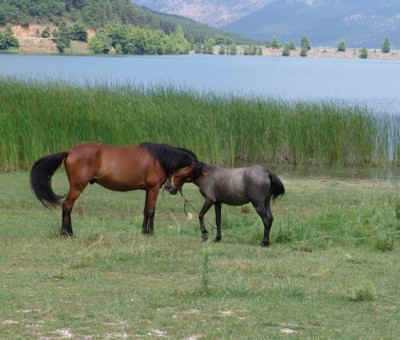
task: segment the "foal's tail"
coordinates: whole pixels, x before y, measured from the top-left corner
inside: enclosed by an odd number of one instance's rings
[[[278,176],[273,173],[268,171],[269,176],[271,183],[271,187],[272,195],[274,199],[279,196],[284,194],[285,193],[285,189],[283,184]]]
[[[59,168],[63,160],[67,157],[68,153],[66,152],[59,152],[61,153],[51,154],[42,158],[35,162],[31,170],[30,175],[30,179],[31,187],[37,198],[44,206],[54,205],[58,203],[61,197],[56,195],[53,190],[51,186],[51,179],[56,170]]]

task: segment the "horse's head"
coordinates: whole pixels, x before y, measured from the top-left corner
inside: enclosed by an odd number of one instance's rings
[[[182,190],[182,188],[185,183],[192,182],[201,175],[202,167],[202,162],[194,162],[189,166],[179,169],[170,176],[165,183],[164,187],[169,193],[173,195],[177,194],[177,192]]]

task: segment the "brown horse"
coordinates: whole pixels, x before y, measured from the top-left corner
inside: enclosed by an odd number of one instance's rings
[[[58,204],[61,198],[54,193],[51,186],[51,178],[63,160],[70,186],[69,191],[62,205],[62,220],[61,235],[72,236],[71,213],[74,203],[89,183],[97,183],[108,189],[118,191],[127,191],[139,189],[146,191],[146,195],[142,233],[147,234],[153,234],[153,229],[156,201],[160,189],[168,177],[177,175],[187,177],[196,172],[199,163],[195,154],[187,149],[173,147],[165,144],[149,143],[143,143],[128,147],[94,143],[83,143],[72,148],[67,151],[48,155],[36,161],[31,170],[30,176],[31,186],[36,196],[45,206]]]

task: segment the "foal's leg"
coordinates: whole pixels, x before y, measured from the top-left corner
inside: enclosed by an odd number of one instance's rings
[[[146,200],[144,212],[144,217],[142,229],[142,232],[146,234],[153,234],[154,232],[154,225],[155,207],[160,187],[156,186],[146,191]]]
[[[253,205],[258,214],[262,220],[264,225],[264,238],[262,242],[261,241],[261,246],[269,246],[270,244],[270,230],[272,225],[273,219],[272,213],[270,207],[270,198],[266,198],[265,202],[252,202]]]
[[[87,184],[76,185],[78,184],[70,185],[70,189],[68,194],[62,205],[62,217],[61,236],[73,236],[73,233],[71,221],[71,212],[74,204],[77,199],[86,186]]]
[[[221,241],[222,237],[221,230],[221,203],[217,202],[216,204],[215,202],[215,216],[216,220],[217,232],[215,240],[215,242],[217,242]]]
[[[204,217],[207,212],[214,203],[214,202],[208,199],[207,198],[199,214],[200,228],[202,235],[202,240],[205,241],[208,239],[208,232],[205,227],[204,222]]]

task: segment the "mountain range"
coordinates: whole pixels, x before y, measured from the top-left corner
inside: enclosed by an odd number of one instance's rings
[[[356,47],[380,47],[385,37],[388,37],[394,47],[400,47],[400,0],[134,0],[134,3],[159,11],[185,16],[236,34],[261,41],[270,40],[274,37],[281,41],[293,41],[298,45],[302,36],[307,36],[310,40],[312,45],[321,46],[336,46],[338,42],[342,40],[346,42],[347,46]]]

